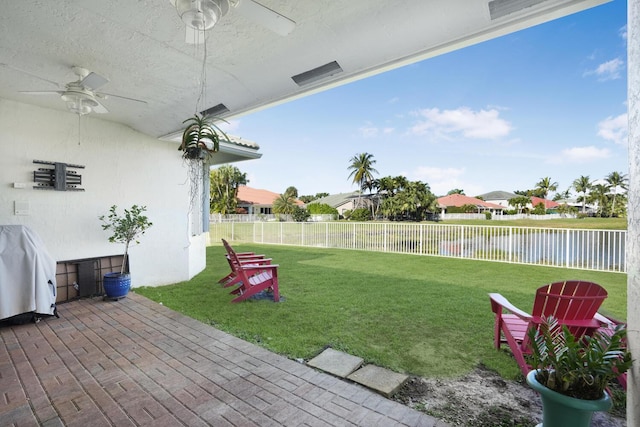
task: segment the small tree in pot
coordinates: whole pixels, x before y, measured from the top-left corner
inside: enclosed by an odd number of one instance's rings
[[[103,230],[110,230],[113,234],[109,237],[109,241],[113,243],[125,243],[125,248],[120,273],[109,273],[105,274],[103,283],[108,298],[117,299],[124,297],[128,293],[130,286],[130,274],[124,272],[127,264],[129,247],[133,243],[138,243],[138,237],[144,234],[147,229],[153,225],[143,213],[146,211],[146,207],[135,205],[128,209],[124,209],[124,215],[117,214],[117,206],[113,205],[110,209],[109,214],[100,216],[99,219],[103,222],[102,226]]]
[[[553,427],[590,426],[593,411],[607,411],[612,407],[611,399],[606,390],[612,381],[628,370],[632,364],[631,354],[625,346],[626,328],[621,324],[610,330],[595,332],[592,336],[574,337],[566,326],[561,327],[555,317],[543,318],[538,330],[532,329],[529,334],[532,352],[527,361],[534,369],[527,376],[527,383],[541,394],[543,405],[543,427]]]

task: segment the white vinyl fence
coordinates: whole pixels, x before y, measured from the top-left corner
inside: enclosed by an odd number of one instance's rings
[[[256,222],[252,223],[212,223],[210,230],[211,242],[219,242],[222,238],[235,242],[245,242],[362,250],[448,257],[561,267],[614,272],[626,272],[625,255],[625,242],[627,231],[621,230],[559,229],[555,228],[429,224],[325,222],[308,223],[294,222]]]
[[[278,215],[274,214],[219,214],[215,213],[210,215],[209,219],[211,223],[222,222],[270,222],[283,220],[284,221],[293,221],[292,216],[283,214]],[[331,214],[315,214],[310,216],[308,221],[313,222],[331,221],[335,219]]]

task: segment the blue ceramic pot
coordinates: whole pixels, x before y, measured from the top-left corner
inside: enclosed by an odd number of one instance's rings
[[[130,289],[131,281],[131,277],[129,273],[120,274],[122,273],[113,272],[115,273],[106,273],[103,278],[103,285],[107,298],[112,299],[116,299],[124,298],[128,293]]]

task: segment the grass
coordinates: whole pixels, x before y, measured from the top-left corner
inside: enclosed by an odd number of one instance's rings
[[[621,274],[432,257],[331,249],[323,249],[236,243],[233,247],[239,251],[253,251],[266,254],[279,264],[280,291],[285,300],[277,304],[267,301],[248,301],[237,304],[230,304],[229,289],[222,288],[216,281],[229,271],[222,245],[207,248],[207,269],[189,281],[168,286],[136,288],[136,292],[196,319],[288,357],[310,359],[328,346],[362,357],[366,361],[398,371],[428,377],[454,377],[464,375],[481,362],[508,378],[515,378],[520,374],[514,359],[505,351],[497,351],[492,347],[493,319],[487,292],[499,292],[525,311],[531,311],[535,289],[548,282],[572,279],[590,280],[603,285],[610,293],[601,311],[619,318],[626,318],[626,275]]]

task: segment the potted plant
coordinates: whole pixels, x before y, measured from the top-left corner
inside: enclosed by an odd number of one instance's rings
[[[129,272],[124,273],[127,265],[129,247],[133,242],[138,243],[137,238],[145,233],[145,231],[153,225],[143,213],[146,211],[146,207],[135,205],[128,209],[124,209],[124,214],[121,215],[117,213],[117,206],[113,205],[110,209],[109,214],[100,216],[99,219],[103,222],[102,226],[103,230],[110,230],[113,234],[109,237],[109,241],[113,243],[125,243],[124,253],[120,272],[116,272],[106,273],[103,278],[103,284],[107,298],[116,300],[125,297],[130,289],[131,279]]]
[[[594,411],[608,411],[612,405],[611,398],[607,390],[611,381],[627,371],[632,365],[631,353],[626,349],[625,341],[626,333],[625,325],[621,324],[606,332],[598,331],[590,336],[574,337],[565,324],[561,327],[554,317],[543,319],[538,329],[532,329],[528,335],[532,351],[527,361],[534,369],[526,376],[527,383],[541,395],[543,407],[543,427],[574,427],[590,426],[592,416]]]
[[[183,151],[182,157],[186,159],[205,159],[211,154],[219,151],[219,144],[220,134],[224,135],[225,138],[228,139],[226,135],[218,126],[213,123],[213,120],[221,120],[223,119],[206,117],[202,115],[195,114],[194,117],[187,119],[183,123],[187,124],[182,136],[181,144],[178,149]]]

